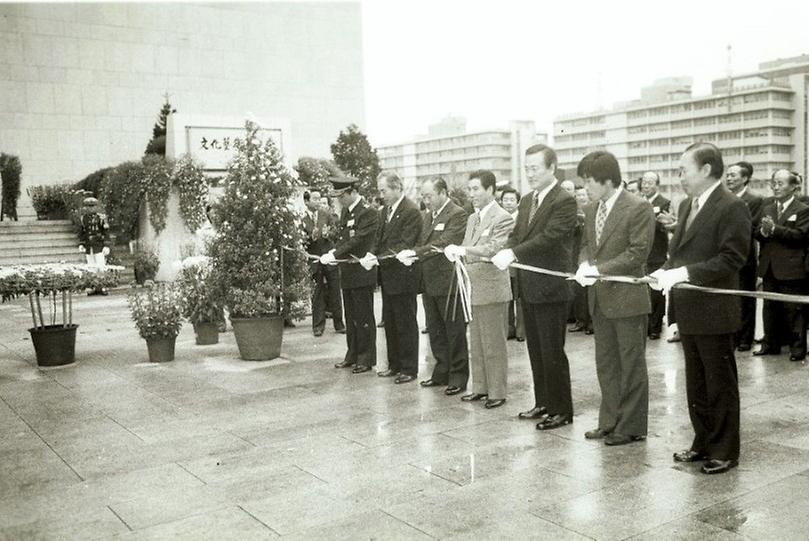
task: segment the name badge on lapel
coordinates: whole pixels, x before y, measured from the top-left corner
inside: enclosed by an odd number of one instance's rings
[[[791,214],[787,220],[787,222],[795,222],[797,218],[797,215],[795,214],[792,215]]]
[[[355,237],[355,230],[351,229],[353,230],[349,230],[349,237],[351,238]]]
[[[353,218],[349,220],[348,220],[346,224],[347,227],[350,227],[354,225],[355,221]]]
[[[659,214],[660,212],[660,207],[658,206],[654,206],[653,209],[653,211],[655,214]]]
[[[445,229],[445,223],[439,223],[441,224],[437,224],[434,228],[434,231],[444,231]]]
[[[486,236],[490,235],[491,229],[492,228],[488,228],[482,231],[481,236]]]

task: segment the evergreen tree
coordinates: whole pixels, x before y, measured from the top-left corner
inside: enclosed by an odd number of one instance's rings
[[[360,192],[364,195],[374,194],[377,190],[376,179],[381,169],[376,151],[370,144],[366,135],[362,133],[356,125],[348,125],[347,131],[341,131],[335,143],[331,145],[331,151],[336,165],[348,175],[361,181]]]
[[[153,135],[146,148],[145,154],[157,154],[165,157],[165,151],[167,128],[167,119],[170,114],[176,113],[176,109],[173,109],[166,94],[165,101],[160,112],[159,117],[153,128]]]
[[[321,188],[328,187],[330,178],[343,175],[342,173],[333,161],[329,160],[309,157],[300,157],[297,164],[294,168],[298,175],[299,180],[302,185],[313,188],[316,187]]]

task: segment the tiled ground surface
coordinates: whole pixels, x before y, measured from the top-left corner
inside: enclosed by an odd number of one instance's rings
[[[496,538],[601,539],[807,539],[809,535],[809,388],[807,368],[784,358],[739,357],[743,434],[741,467],[722,476],[703,476],[693,466],[673,465],[670,453],[689,445],[691,432],[685,406],[681,350],[665,341],[649,343],[648,360],[651,385],[650,436],[647,442],[613,449],[584,439],[582,433],[595,426],[598,398],[591,336],[568,335],[576,413],[574,424],[551,433],[539,433],[530,422],[517,421],[516,413],[531,406],[530,370],[524,344],[510,341],[509,400],[504,407],[490,411],[414,384],[397,386],[370,373],[356,376],[331,366],[343,354],[344,338],[330,332],[315,340],[304,321],[284,336],[284,358],[270,362],[240,362],[231,331],[215,346],[195,346],[191,328],[184,328],[177,342],[177,360],[164,366],[148,364],[145,345],[130,323],[123,295],[104,297],[82,298],[77,306],[77,365],[44,371],[35,368],[26,306],[15,303],[0,305],[0,539],[79,539],[110,538],[249,539],[281,536],[302,539]],[[432,360],[423,357],[422,375],[428,375]],[[384,365],[384,338],[379,331],[380,358]]]

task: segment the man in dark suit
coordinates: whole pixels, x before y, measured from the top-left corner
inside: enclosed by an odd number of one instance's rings
[[[659,193],[660,176],[655,172],[649,171],[642,176],[640,189],[642,195],[651,205],[656,218],[662,214],[670,212],[670,201]],[[656,222],[654,241],[647,262],[647,268],[649,273],[657,270],[664,264],[668,256],[668,250],[669,242],[667,229],[663,223]],[[662,329],[662,321],[665,313],[666,301],[661,292],[650,289],[652,309],[649,319],[647,333],[650,340],[660,340]]]
[[[400,251],[396,257],[403,265],[410,266],[416,256],[420,263],[422,298],[431,350],[436,362],[431,378],[419,383],[424,387],[446,386],[445,394],[451,396],[466,390],[469,375],[468,348],[466,337],[466,324],[458,296],[453,265],[443,255],[443,249],[450,244],[461,244],[466,230],[467,216],[463,209],[449,199],[447,183],[441,178],[437,177],[422,183],[421,194],[427,208],[418,245],[414,248]]]
[[[648,287],[641,285],[600,282],[588,277],[600,274],[642,277],[646,275],[646,262],[653,243],[655,228],[655,216],[648,202],[621,189],[621,174],[619,164],[613,155],[603,150],[587,154],[580,164],[578,175],[585,180],[588,192],[594,203],[587,208],[579,266],[575,280],[583,286],[590,286],[589,306],[593,319],[596,345],[595,352],[597,374],[602,396],[597,427],[585,433],[587,439],[604,439],[605,445],[622,445],[645,439],[648,427],[648,378],[645,354],[647,316],[651,309]]]
[[[540,430],[554,429],[573,422],[573,409],[568,358],[564,350],[569,299],[569,289],[564,278],[519,270],[518,276],[528,350],[533,375],[535,406],[519,415],[521,419],[539,419],[536,428]],[[532,192],[523,196],[520,205],[517,223],[505,247],[491,259],[498,268],[504,269],[514,262],[562,272],[572,271],[571,251],[577,212],[575,199],[562,189],[555,177],[557,158],[554,149],[539,143],[526,149],[525,168]]]
[[[325,313],[327,305],[331,310],[334,327],[336,332],[344,334],[345,330],[340,292],[340,275],[337,266],[323,265],[318,261],[310,261],[310,268],[313,282],[312,287],[312,326],[314,337],[322,336],[325,328],[326,317]],[[321,195],[317,188],[304,192],[303,196],[307,211],[303,218],[303,224],[306,235],[306,249],[309,254],[320,256],[331,250],[333,244],[330,238],[332,231],[336,226],[330,213],[322,210],[320,203]]]
[[[746,261],[750,243],[751,219],[746,205],[722,185],[721,180],[724,168],[721,153],[717,147],[709,143],[698,142],[688,147],[681,158],[680,176],[683,189],[689,196],[679,207],[679,222],[671,241],[669,258],[662,268],[652,274],[658,288],[669,293],[676,314],[685,360],[687,402],[695,437],[689,449],[674,454],[674,460],[680,462],[704,461],[701,471],[707,474],[723,473],[738,465],[740,441],[739,430],[739,391],[734,349],[734,335],[740,326],[740,305],[738,297],[671,288],[682,281],[699,286],[732,289],[738,289],[739,271]]]
[[[571,314],[574,319],[573,325],[569,328],[569,332],[584,332],[589,335],[594,334],[592,319],[589,311],[588,298],[588,288],[574,281],[570,283],[572,300],[571,305]],[[577,187],[575,191],[575,197],[577,205],[577,218],[572,250],[573,268],[578,267],[580,253],[584,236],[585,214],[586,209],[590,203],[589,195],[584,187]]]
[[[726,174],[726,185],[729,190],[745,202],[751,215],[753,231],[757,229],[761,214],[763,199],[747,189],[753,173],[753,166],[744,160],[728,167]],[[755,335],[756,313],[756,299],[744,297],[740,298],[742,326],[736,334],[736,344],[738,352],[749,351],[752,347]],[[747,261],[740,272],[740,289],[751,291],[756,291],[758,252],[754,235],[751,235],[749,252]]]
[[[799,202],[795,196],[800,186],[800,179],[797,174],[786,170],[777,170],[770,181],[775,198],[763,206],[760,223],[754,233],[760,244],[758,275],[763,278],[764,291],[803,295],[807,293],[807,273],[804,263],[805,251],[809,241],[809,206]],[[798,304],[769,301],[765,300],[763,308],[764,337],[760,349],[754,355],[780,354],[781,345],[789,345],[791,361],[803,361],[806,356],[806,324],[804,307]]]
[[[373,308],[373,292],[376,285],[376,273],[350,261],[339,263],[343,301],[347,331],[347,351],[343,361],[335,365],[336,369],[352,367],[354,374],[368,372],[376,363],[376,332]],[[364,256],[374,251],[378,219],[378,213],[366,205],[357,191],[358,180],[342,177],[331,180],[333,187],[332,196],[338,197],[342,210],[340,221],[340,229],[335,248],[321,256],[320,263],[324,265],[335,265],[337,260],[356,258]]]
[[[525,333],[521,305],[519,301],[519,296],[518,273],[516,269],[509,269],[510,280],[513,299],[509,304],[508,311],[508,332],[507,336],[508,340],[515,339],[521,342],[525,340]],[[500,203],[503,209],[511,215],[515,223],[519,212],[518,208],[520,199],[520,195],[513,187],[507,187],[502,190],[500,197]]]
[[[403,250],[414,248],[420,237],[422,225],[422,217],[417,205],[404,196],[402,180],[394,173],[383,173],[378,178],[379,193],[387,203],[382,211],[383,218],[377,232],[376,256],[365,259],[361,264],[369,268],[378,263],[383,300],[383,316],[387,347],[388,369],[377,374],[382,377],[395,377],[395,384],[407,383],[416,379],[418,371],[418,352],[419,330],[417,322],[417,298],[419,286],[418,265],[405,266],[395,258],[380,260],[377,257],[396,255]]]

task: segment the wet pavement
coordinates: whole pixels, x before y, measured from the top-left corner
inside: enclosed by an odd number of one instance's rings
[[[572,425],[550,432],[535,431],[533,422],[517,420],[516,413],[533,406],[529,363],[524,343],[509,342],[509,393],[506,405],[493,411],[432,389],[332,368],[344,353],[344,337],[328,329],[322,338],[313,338],[307,319],[284,334],[283,358],[267,362],[239,361],[232,331],[221,335],[218,346],[195,346],[191,326],[185,325],[178,339],[174,363],[148,364],[146,347],[129,319],[124,296],[80,298],[74,319],[79,325],[76,365],[42,371],[35,366],[27,305],[15,301],[0,308],[0,539],[90,539],[99,538],[260,539],[280,536],[299,539],[521,538],[556,539],[809,539],[809,370],[804,363],[791,363],[786,355],[763,358],[738,354],[742,407],[742,454],[740,467],[724,475],[705,476],[695,466],[672,463],[671,454],[690,445],[691,432],[685,404],[683,359],[679,346],[662,340],[649,343],[650,433],[648,441],[615,448],[584,439],[584,432],[595,427],[599,397],[593,357],[593,338],[579,333],[567,335],[576,415]],[[432,365],[426,335],[422,335],[420,379],[428,378]],[[384,334],[378,330],[379,368],[385,368]]]

